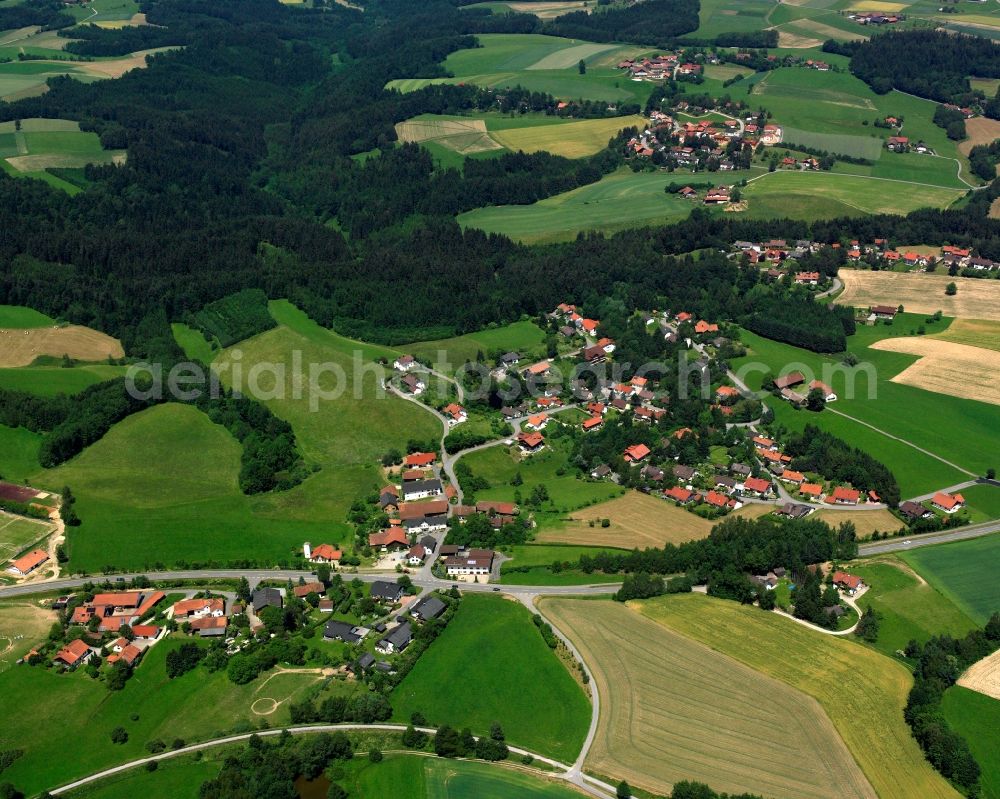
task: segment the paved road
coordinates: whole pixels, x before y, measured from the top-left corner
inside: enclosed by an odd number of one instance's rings
[[[915,535],[911,538],[899,538],[866,544],[860,544],[859,551],[860,556],[867,556],[907,550],[940,544],[977,538],[1000,532],[1000,519],[988,522],[957,528],[945,531]]]
[[[815,299],[820,299],[831,295],[839,291],[843,286],[843,284],[839,277],[833,277],[833,284],[831,288],[815,295]]]
[[[249,740],[252,736],[269,737],[283,734],[284,729],[268,729],[250,733],[228,736],[195,744],[178,749],[136,760],[110,768],[51,790],[52,795],[61,795],[151,762],[157,762],[217,747],[240,743]],[[613,786],[590,777],[585,778],[573,772],[572,767],[547,757],[513,746],[509,746],[511,753],[518,755],[531,755],[534,759],[563,772],[557,775],[600,799],[611,799],[615,790]],[[381,724],[341,724],[337,725],[315,725],[287,728],[294,735],[301,735],[365,729],[401,732],[406,729],[405,725]],[[429,734],[435,734],[434,728],[419,727],[418,729]]]
[[[456,586],[464,591],[485,592],[499,591],[517,597],[523,594],[534,595],[606,595],[616,592],[620,584],[612,583],[578,586],[536,586],[459,583],[434,577],[412,577],[413,583],[424,590],[445,589]],[[202,570],[159,572],[144,572],[140,574],[155,582],[165,582],[177,580],[193,580],[209,583],[213,580],[246,578],[254,586],[265,580],[296,582],[300,578],[315,579],[315,572],[295,570],[256,570],[212,569]],[[122,573],[107,575],[94,575],[28,583],[12,586],[0,587],[0,598],[56,592],[78,588],[89,582],[115,581],[119,578],[129,580],[140,573]],[[394,580],[399,576],[394,572],[365,572],[361,573],[339,572],[348,581],[357,578],[365,582],[373,582],[377,580]]]

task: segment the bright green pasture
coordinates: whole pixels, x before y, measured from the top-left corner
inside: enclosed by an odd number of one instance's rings
[[[917,189],[907,183],[833,172],[809,172],[780,170],[752,180],[744,189],[743,196],[748,202],[748,216],[763,218],[787,216],[809,220],[830,217],[831,204],[837,204],[843,209],[842,214],[859,215],[889,213],[902,215],[923,207],[944,208],[962,196],[963,190],[922,185]]]
[[[53,396],[61,393],[69,395],[75,394],[94,384],[106,381],[125,374],[127,367],[102,364],[89,364],[67,368],[56,366],[32,366],[16,368],[0,368],[0,388],[21,391],[42,396]]]
[[[984,624],[993,612],[1000,612],[1000,582],[996,578],[996,564],[1000,558],[1000,535],[991,535],[982,538],[917,549],[905,553],[901,556],[937,589],[952,601],[976,622]]]
[[[426,358],[437,368],[446,365],[445,372],[450,373],[467,361],[474,361],[480,352],[487,356],[492,351],[516,351],[527,359],[533,355],[541,356],[544,351],[544,332],[532,321],[520,321],[506,326],[490,328],[448,339],[419,342],[404,346],[406,351],[421,359]],[[444,353],[444,363],[440,362],[441,353]]]
[[[23,306],[0,305],[0,329],[7,328],[37,328],[53,326],[56,322],[52,318],[34,309]]]
[[[395,799],[578,799],[582,795],[568,785],[498,765],[393,754],[375,765],[366,758],[358,757],[345,766],[346,775],[340,782],[350,796],[359,799],[375,799],[379,797],[391,797]]]
[[[491,488],[475,492],[477,500],[514,501],[516,491],[524,498],[528,498],[536,485],[544,485],[550,498],[541,510],[550,513],[564,513],[594,504],[622,494],[624,490],[610,482],[595,482],[578,479],[578,471],[569,465],[565,444],[551,438],[545,449],[520,461],[504,446],[500,445],[472,453],[461,460],[475,476],[484,478],[490,482]],[[509,483],[519,471],[524,483],[516,488]]]
[[[478,209],[459,215],[458,220],[463,227],[473,227],[492,233],[502,233],[521,242],[534,243],[571,240],[581,231],[596,230],[608,232],[651,225],[666,224],[685,218],[698,203],[668,194],[663,190],[670,181],[684,181],[684,175],[671,176],[661,173],[636,173],[623,169],[596,182],[540,201],[531,205],[496,206]]]
[[[32,713],[7,713],[0,729],[0,749],[23,748],[25,753],[2,776],[30,796],[116,764],[147,756],[146,743],[157,738],[168,743],[179,737],[188,742],[221,736],[238,724],[255,724],[259,719],[249,707],[259,697],[298,701],[317,682],[315,674],[289,674],[274,678],[262,689],[263,677],[244,686],[235,686],[222,671],[210,673],[200,667],[176,679],[166,678],[166,653],[183,642],[177,638],[159,642],[147,653],[122,692],[109,692],[104,684],[90,679],[82,670],[61,675],[41,667],[15,667],[0,673],[0,688],[6,696],[19,696],[31,701]],[[272,724],[289,724],[287,700],[267,720]],[[119,746],[110,741],[110,731],[121,725],[130,733],[128,742]]]
[[[590,704],[579,685],[547,645],[523,605],[498,596],[467,594],[454,618],[391,695],[395,718],[407,723],[414,712],[421,712],[432,726],[446,723],[459,728],[469,726],[474,733],[487,733],[494,720],[502,724],[508,742],[571,763],[577,756],[590,723]]]
[[[879,637],[874,647],[893,657],[897,650],[904,650],[910,639],[923,643],[933,636],[947,634],[957,638],[976,628],[976,623],[952,602],[931,585],[921,582],[904,568],[897,567],[894,559],[861,565],[849,565],[850,572],[862,578],[870,587],[858,602],[864,608],[873,607],[880,615]]]
[[[71,792],[66,795],[74,799],[119,799],[123,796],[140,796],[144,799],[176,799],[196,796],[202,783],[217,776],[220,770],[220,762],[213,760],[196,760],[192,757],[182,756],[161,761],[157,770],[151,773],[144,768],[133,769]],[[210,756],[218,753],[209,750]]]
[[[1000,799],[1000,701],[960,686],[953,686],[945,692],[942,704],[942,709],[949,726],[966,740],[981,769],[981,798],[986,799]]]
[[[764,374],[748,364],[759,364],[775,375],[805,369],[832,386],[840,398],[820,414],[793,411],[787,403],[769,399],[782,423],[798,427],[810,421],[849,440],[883,460],[897,476],[905,497],[964,481],[968,476],[858,423],[837,417],[832,411],[838,411],[926,449],[966,469],[981,474],[993,466],[993,455],[1000,445],[1000,411],[993,405],[931,392],[890,381],[915,361],[915,356],[872,349],[866,345],[883,338],[906,335],[920,324],[930,333],[945,329],[950,320],[930,323],[921,315],[901,314],[892,326],[859,327],[857,333],[848,339],[848,350],[858,357],[862,364],[853,371],[842,365],[840,356],[824,356],[744,332],[743,340],[751,350],[745,358],[734,361],[735,369],[745,368],[748,385],[757,390]],[[946,430],[926,421],[938,418],[962,419],[962,423]],[[869,391],[870,375],[874,374],[874,395]],[[848,391],[848,377],[854,377],[854,390]]]
[[[27,481],[30,476],[36,474],[39,470],[38,452],[42,438],[41,434],[31,432],[25,428],[13,428],[0,425],[0,476],[11,481],[23,483]]]

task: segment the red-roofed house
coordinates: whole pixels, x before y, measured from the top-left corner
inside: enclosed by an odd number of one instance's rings
[[[436,453],[424,452],[418,452],[407,455],[404,460],[404,466],[409,467],[425,467],[431,465],[436,461],[437,457]]]
[[[726,495],[711,489],[704,498],[706,503],[715,507],[725,509],[738,509],[743,504],[731,498]]]
[[[520,433],[517,438],[520,449],[526,453],[539,451],[544,445],[544,437],[541,433],[535,432],[530,433]]]
[[[772,488],[771,483],[765,479],[754,477],[748,477],[744,484],[746,492],[760,496],[764,496],[771,492]]]
[[[322,582],[315,581],[293,586],[293,593],[296,598],[304,598],[312,593],[322,596],[325,591],[325,587]]]
[[[221,598],[183,600],[174,604],[173,609],[173,615],[175,619],[185,619],[193,617],[216,616],[225,616],[225,600]]]
[[[319,563],[330,563],[339,562],[343,553],[329,544],[321,544],[311,550],[309,561]]]
[[[684,504],[690,502],[698,497],[698,493],[679,486],[674,486],[664,492],[664,497],[671,500]]]
[[[846,591],[853,596],[864,584],[861,578],[842,571],[836,571],[832,577],[834,585]]]
[[[599,428],[603,423],[603,418],[599,415],[583,420],[582,427],[585,432]]]
[[[399,527],[395,527],[376,533],[369,534],[369,546],[387,551],[391,549],[400,549],[410,547],[409,540],[405,531]]]
[[[427,551],[425,547],[419,544],[418,544],[410,548],[408,555],[408,562],[410,565],[417,566],[421,565],[426,557]]]
[[[719,331],[719,328],[717,324],[711,324],[703,320],[699,320],[695,325],[695,334],[705,334]]]
[[[449,417],[449,424],[452,425],[466,421],[468,419],[466,410],[456,403],[450,403],[443,408],[442,410],[445,415]]]
[[[638,463],[649,455],[651,451],[645,444],[637,444],[626,448],[623,456],[627,463]]]
[[[824,400],[827,402],[832,402],[837,400],[837,396],[831,387],[819,380],[813,380],[809,385],[809,389],[810,391],[818,389],[823,393]]]
[[[965,503],[964,497],[960,494],[951,495],[944,492],[937,492],[931,500],[932,505],[942,511],[949,514],[954,513],[964,507]]]
[[[66,665],[70,669],[74,669],[85,662],[94,654],[94,650],[90,649],[82,640],[77,639],[62,647],[53,659],[59,661]]]
[[[544,429],[548,422],[549,418],[546,413],[542,413],[528,417],[524,425],[530,429],[537,430]]]
[[[822,486],[818,484],[808,483],[802,483],[799,487],[799,492],[803,495],[810,498],[819,499],[822,494]]]
[[[716,396],[721,399],[737,399],[740,395],[739,389],[729,386],[721,386],[715,392]]]
[[[860,491],[840,486],[833,489],[833,491],[827,501],[832,504],[857,505],[860,499]]]
[[[801,473],[793,470],[785,469],[779,478],[780,480],[792,483],[796,485],[801,485],[805,480],[805,476]]]
[[[48,554],[43,550],[37,549],[13,561],[8,570],[9,571],[20,576],[26,576],[35,570],[49,559]]]
[[[123,660],[129,667],[134,666],[141,656],[143,652],[139,648],[123,639],[118,639],[113,646],[115,653],[108,656],[107,661],[110,665]],[[124,645],[119,647],[118,644],[124,641]]]

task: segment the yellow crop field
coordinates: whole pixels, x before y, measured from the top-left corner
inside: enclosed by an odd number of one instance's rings
[[[86,361],[102,361],[109,357],[120,358],[125,355],[120,342],[108,335],[82,326],[23,329],[0,329],[0,368],[28,366],[39,356],[59,357],[66,355],[75,360]]]
[[[965,687],[996,699],[1000,700],[1000,650],[974,664],[962,674],[958,681],[959,685]]]
[[[559,527],[541,531],[536,539],[538,543],[574,544],[626,548],[662,547],[667,543],[679,543],[706,537],[712,529],[713,523],[663,500],[631,490],[624,496],[574,512],[570,520]],[[611,525],[604,529],[599,521],[608,518]],[[590,521],[595,521],[594,527],[590,527]]]
[[[956,319],[942,332],[929,337],[932,338],[991,350],[1000,351],[1000,322],[970,319]]]
[[[820,633],[774,614],[698,594],[677,595],[629,605],[657,623],[735,659],[757,671],[777,679],[817,699],[881,799],[959,799],[960,794],[926,761],[903,718],[903,711],[913,679],[906,667],[860,644]],[[783,721],[776,717],[768,732]]]
[[[499,144],[487,132],[485,122],[479,119],[458,120],[454,119],[413,119],[399,123],[395,127],[399,140],[404,142],[421,143],[433,141],[446,148],[464,155],[480,152],[503,149],[503,145]]]
[[[821,520],[834,528],[844,522],[850,522],[854,524],[859,537],[868,537],[875,532],[893,532],[902,528],[904,524],[888,510],[843,511],[827,509],[822,509],[815,512],[812,518]]]
[[[934,392],[959,397],[969,398],[993,404],[1000,404],[1000,383],[997,379],[997,374],[1000,369],[1000,352],[973,346],[935,339],[915,337],[886,339],[871,344],[872,348],[921,356],[917,361],[892,378],[892,382],[913,386]]]
[[[598,733],[586,763],[591,770],[617,778],[626,778],[630,784],[658,794],[668,794],[673,783],[685,779],[706,782],[718,791],[760,793],[764,795],[822,799],[846,796],[873,799],[877,796],[817,701],[784,683],[678,633],[621,604],[608,601],[550,599],[543,602],[542,611],[570,635],[592,671],[602,702]]]
[[[544,151],[571,158],[583,157],[598,152],[607,146],[607,142],[623,128],[631,127],[644,128],[647,120],[640,116],[585,120],[556,125],[544,125],[492,131],[490,135],[501,144],[514,151],[521,150],[528,152]]]
[[[931,314],[940,309],[945,315],[962,318],[1000,321],[1000,281],[971,278],[950,277],[946,274],[908,273],[882,271],[878,272],[844,269],[839,274],[846,288],[838,300],[841,304],[862,307],[881,304],[895,307],[902,304],[908,312]],[[946,296],[945,289],[949,282],[955,282],[958,288],[956,296]]]

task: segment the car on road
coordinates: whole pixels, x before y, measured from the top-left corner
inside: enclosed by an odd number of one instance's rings
[[[499,587],[495,587],[492,589],[494,592],[498,592],[501,591],[501,588]]]
[[[906,545],[910,545],[912,542],[912,540],[906,539],[908,540],[904,540],[903,544]]]

